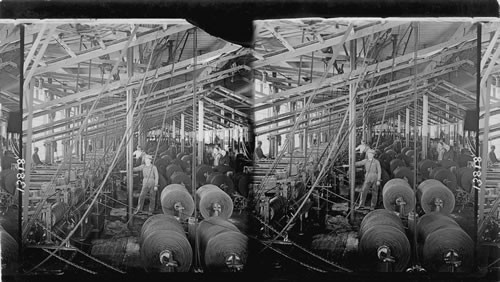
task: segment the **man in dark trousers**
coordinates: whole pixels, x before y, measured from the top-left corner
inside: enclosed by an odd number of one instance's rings
[[[373,149],[367,150],[367,159],[362,160],[355,163],[356,166],[365,166],[365,179],[362,187],[360,203],[358,208],[364,207],[367,196],[369,190],[372,190],[371,205],[370,210],[374,210],[377,204],[378,196],[378,192],[381,181],[381,169],[380,162],[374,158],[375,152]]]

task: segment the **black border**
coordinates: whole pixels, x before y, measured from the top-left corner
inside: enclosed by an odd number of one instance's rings
[[[409,0],[405,1],[389,0],[364,0],[360,1],[338,0],[294,0],[290,1],[282,0],[215,0],[202,2],[202,0],[189,1],[185,0],[165,1],[128,0],[120,1],[75,0],[63,1],[14,1],[3,0],[0,4],[0,19],[89,18],[135,18],[139,19],[154,18],[184,18],[215,36],[221,37],[231,42],[250,47],[253,34],[252,21],[262,19],[310,17],[499,17],[499,6],[495,0]],[[285,274],[281,277],[268,276],[264,273],[252,273],[238,274],[216,274],[190,275],[169,274],[169,278],[178,281],[203,281],[226,280],[236,281],[255,280],[273,281],[280,280],[299,281],[303,280],[316,281],[330,280],[334,277],[339,280],[364,281],[385,281],[389,280],[406,281],[420,281],[424,280],[443,281],[492,281],[499,278],[493,273],[478,275],[469,275],[384,273],[331,273],[325,276],[307,272],[293,277]],[[127,275],[73,276],[29,276],[3,277],[7,279],[12,278],[17,281],[44,280],[56,281],[79,280],[95,280],[111,281],[117,278],[126,280],[165,279],[163,274],[128,274]],[[22,83],[23,77],[21,73],[21,102],[22,100]]]

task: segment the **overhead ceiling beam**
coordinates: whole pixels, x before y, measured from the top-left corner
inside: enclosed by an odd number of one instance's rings
[[[91,59],[122,50],[129,38],[124,38],[112,42],[107,45],[105,50],[98,46],[76,53],[77,57],[63,57],[52,60],[46,62],[47,66],[39,68],[34,74],[36,75],[40,75],[47,72],[54,71],[67,66],[71,66]],[[136,35],[136,40],[133,40],[128,47],[133,47],[155,40],[193,28],[193,26],[189,24],[183,24],[181,25],[176,25],[165,30],[162,28],[156,28],[146,32]]]
[[[467,111],[467,108],[462,105],[458,104],[458,103],[451,100],[445,97],[442,97],[442,96],[431,91],[427,91],[430,95],[430,96],[435,98],[441,101],[442,102],[461,110],[466,111]]]
[[[174,108],[174,105],[181,105],[185,101],[192,98],[192,93],[175,98],[170,98],[169,100],[162,102],[157,101],[163,98],[167,98],[171,95],[153,99],[148,101],[148,104],[154,104],[146,108],[147,111],[151,111],[164,110]],[[80,113],[82,114],[75,115],[69,118],[66,118],[49,123],[38,126],[33,128],[33,133],[38,133],[43,132],[49,129],[53,129],[63,127],[71,124],[75,121],[80,121],[84,119],[87,115],[87,113]],[[119,103],[115,103],[111,105],[100,108],[96,108],[94,111],[94,115],[104,114],[109,117],[110,115],[114,118],[120,117],[124,117],[126,114],[126,102],[121,102]],[[205,90],[198,91],[196,95],[200,95],[210,90],[211,89],[203,89]],[[139,107],[143,106],[144,101],[140,101],[138,105]]]
[[[245,118],[248,118],[248,115],[242,112],[228,106],[222,103],[220,103],[206,96],[202,98],[211,104],[216,106],[227,111],[238,115]]]
[[[264,60],[259,60],[252,63],[253,68],[258,68],[280,62],[286,61],[289,59],[310,53],[314,51],[339,44],[343,37],[343,33],[335,34],[333,38],[329,38],[323,37],[323,42],[316,40],[296,46],[294,51],[290,51],[287,49],[276,52],[278,54],[272,54],[264,55]],[[404,24],[402,21],[386,21],[388,22],[379,23],[366,27],[354,28],[355,32],[350,34],[345,41],[348,41],[360,38]]]
[[[78,57],[76,55],[71,49],[64,41],[64,40],[57,35],[55,34],[53,34],[53,37],[60,46],[73,58],[74,58]]]
[[[375,76],[378,76],[402,69],[410,67],[409,62],[415,57],[415,52],[413,52],[397,57],[394,61],[395,68],[392,69],[393,59],[389,59],[369,66],[365,68],[360,68],[351,72],[325,79],[323,84],[319,87],[331,85],[350,84],[355,82],[357,77],[365,73],[377,72]],[[421,63],[431,60],[433,55],[438,51],[451,48],[462,42],[476,39],[476,34],[472,34],[459,40],[454,40],[448,41],[417,51],[417,54],[421,57],[420,62]],[[266,102],[266,100],[287,97],[300,93],[302,93],[313,90],[315,85],[311,84],[307,84],[292,89],[268,96],[267,99],[259,99],[255,100],[256,107],[260,103]],[[380,70],[385,69],[384,72]]]
[[[497,45],[499,36],[500,36],[500,29],[497,29],[494,34],[492,38],[490,38],[488,46],[486,50],[483,54],[481,59],[480,66],[481,71],[483,71],[485,69],[487,61],[490,60],[491,52],[492,52],[495,45]],[[482,37],[485,38],[486,40],[486,37]]]
[[[190,81],[186,82],[152,92],[147,94],[153,98],[149,98],[149,102],[155,102],[175,94],[177,94],[185,92],[185,86],[189,87],[193,83]],[[235,71],[248,68],[247,66],[239,66],[234,69],[230,69],[207,76],[204,80],[199,80],[197,84],[200,88],[204,85],[210,84],[223,79],[230,77],[232,72]],[[71,107],[79,105],[84,102],[75,101],[55,108],[38,112],[33,115],[36,117],[41,116],[58,111]],[[125,102],[120,102],[116,103],[111,107],[124,106]],[[103,98],[111,96],[114,92],[119,93],[122,91],[116,91],[103,95]],[[142,95],[137,99],[143,100],[147,99],[147,95]],[[130,87],[130,89],[134,89],[136,87]],[[91,100],[85,102],[92,102]],[[96,110],[102,110],[101,108]]]
[[[444,80],[442,80],[442,82],[440,85],[444,86],[452,90],[460,96],[472,101],[475,103],[476,99],[476,95],[473,93],[465,89],[461,88],[454,84],[448,81]]]
[[[37,50],[43,36],[45,32],[47,25],[47,23],[44,23],[41,29],[32,45],[24,62],[23,69],[23,73],[26,73],[28,67],[31,63],[31,62],[36,50]]]
[[[332,103],[338,103],[338,105],[344,105],[346,104],[345,97],[341,96],[341,97],[331,99],[331,100],[313,105],[313,109],[317,106],[319,106]],[[356,95],[362,99],[364,99],[366,95],[371,95],[371,97],[381,94],[388,91],[388,89],[386,89],[382,92],[373,92],[370,94],[371,89],[368,89],[361,91]],[[414,88],[410,88],[403,90],[402,90],[395,92],[396,90],[397,89],[401,87],[397,86],[393,86],[392,85],[391,90],[392,93],[390,97],[395,97],[395,95],[400,95],[408,93],[414,91]],[[417,88],[418,89],[426,88],[431,86],[431,84],[427,85],[420,84]],[[411,86],[413,82],[411,82],[411,81],[407,83],[402,85],[403,86]],[[378,89],[386,88],[387,87],[385,86],[390,84],[388,83],[380,86]],[[373,99],[368,102],[370,103],[374,103]],[[380,98],[376,100],[374,101],[381,101]],[[435,69],[436,71],[439,69]],[[386,98],[381,98],[384,99]],[[261,110],[263,109],[258,109]]]
[[[276,26],[272,26],[270,22],[264,22],[263,26],[269,31],[273,34],[273,36],[281,42],[285,48],[286,48],[290,51],[295,51],[294,47],[277,31],[277,27]]]
[[[167,74],[164,79],[172,77],[168,73],[172,71],[172,68],[177,69],[187,67],[192,64],[192,58],[177,63],[163,67],[156,70],[151,70],[146,73],[138,74],[133,76],[129,79],[125,79],[114,83],[110,83],[107,89],[107,93],[102,94],[104,98],[112,93],[125,91],[128,89],[140,88],[140,84],[139,82],[143,80],[145,76],[151,80],[158,81],[155,77],[159,77],[160,75]],[[58,104],[62,104],[98,95],[101,91],[101,87],[97,87],[58,99],[47,102],[40,106],[34,107],[33,111],[39,111]],[[225,53],[235,51],[241,47],[232,44],[228,44],[221,49],[199,56],[197,60],[201,60]],[[197,70],[202,69],[198,65]],[[193,69],[192,65],[189,69]]]

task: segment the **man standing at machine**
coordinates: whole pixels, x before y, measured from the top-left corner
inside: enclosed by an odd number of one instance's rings
[[[38,154],[39,149],[40,148],[36,147],[34,149],[33,157],[32,155],[33,162],[35,166],[37,165],[41,165],[43,164]]]
[[[364,207],[368,192],[368,190],[372,189],[371,205],[370,209],[372,210],[376,208],[378,197],[378,192],[381,181],[381,166],[379,161],[374,158],[375,150],[369,149],[367,152],[367,159],[362,160],[355,163],[356,166],[365,166],[365,179],[362,187],[360,203],[358,208]]]
[[[139,213],[142,209],[146,198],[149,193],[149,212],[151,215],[154,211],[155,203],[155,199],[156,193],[158,189],[159,177],[158,171],[155,165],[152,164],[152,155],[145,155],[144,158],[145,164],[139,166],[134,168],[133,171],[142,171],[143,178],[143,182],[141,192],[139,198],[137,210],[136,209],[135,214]]]
[[[266,158],[266,156],[265,156],[261,147],[262,145],[262,141],[258,141],[257,143],[257,147],[255,149],[255,159],[257,160]]]
[[[494,164],[499,162],[494,151],[495,151],[495,147],[493,144],[490,148],[491,150],[489,154],[489,158],[491,163]]]

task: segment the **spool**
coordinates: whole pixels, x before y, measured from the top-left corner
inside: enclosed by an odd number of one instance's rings
[[[419,242],[424,242],[428,235],[437,230],[441,228],[459,227],[455,220],[448,216],[444,214],[437,212],[432,212],[422,216],[419,220],[417,226],[417,233]]]
[[[429,178],[429,175],[432,169],[434,169],[438,165],[433,161],[425,159],[418,163],[418,169],[420,172],[424,180]]]
[[[171,164],[167,166],[166,171],[166,175],[167,179],[170,179],[174,172],[182,172],[182,168],[179,166],[175,164]]]
[[[460,168],[457,172],[457,181],[460,187],[464,190],[470,193],[473,185],[473,179],[474,179],[473,175],[474,169],[472,168],[466,167],[462,167],[464,168]]]
[[[203,185],[207,183],[207,179],[210,174],[213,173],[213,168],[207,165],[200,165],[196,170],[196,177],[198,185]]]
[[[383,153],[379,156],[379,162],[380,160],[381,167],[392,173],[391,166],[390,168],[390,164],[392,160],[392,159],[389,154]]]
[[[184,171],[188,168],[188,164],[185,162],[179,159],[174,159],[172,162],[172,164],[174,164],[178,166]]]
[[[430,272],[448,272],[448,266],[444,261],[445,254],[450,250],[454,250],[460,255],[461,265],[454,271],[459,272],[470,272],[472,269],[472,263],[474,248],[474,243],[468,234],[459,227],[448,227],[439,229],[429,234],[426,239],[423,248],[423,266]]]
[[[392,149],[388,149],[384,152],[387,154],[392,158],[390,159],[394,159],[397,153]]]
[[[215,172],[215,171],[211,173],[207,176],[207,184],[211,184],[211,183],[213,179],[214,178],[219,175],[223,175],[223,174],[219,172]]]
[[[184,185],[187,189],[191,189],[192,185],[192,181],[190,176],[183,172],[175,171],[170,178],[172,184],[180,184]]]
[[[52,226],[56,225],[59,221],[63,219],[66,214],[67,209],[68,211],[68,206],[66,203],[62,202],[56,202],[51,208],[51,222]]]
[[[187,164],[191,163],[192,159],[192,155],[185,155],[180,158],[180,159]]]
[[[446,168],[440,167],[436,167],[432,169],[429,174],[429,178],[432,179],[436,179],[434,178],[436,174],[436,173],[443,170],[447,170]]]
[[[228,176],[221,174],[214,176],[211,180],[210,184],[212,184],[220,188],[224,191],[229,195],[231,195],[235,193],[234,184],[232,180]]]
[[[196,192],[198,207],[203,218],[208,218],[214,215],[214,207],[216,210],[220,210],[218,216],[224,218],[228,218],[232,215],[233,209],[233,203],[229,195],[222,190],[218,187],[212,184],[207,184],[200,187]]]
[[[157,231],[166,230],[172,230],[179,233],[185,233],[184,229],[177,219],[174,216],[166,214],[157,214],[150,217],[143,223],[139,236],[139,244],[142,244],[144,238],[150,234]],[[167,222],[169,224],[163,224]]]
[[[404,233],[404,228],[403,224],[398,216],[393,212],[388,210],[382,209],[378,209],[373,211],[372,211],[365,216],[362,221],[360,225],[359,234],[360,239],[364,235],[365,231],[372,227],[389,226],[394,227]]]
[[[181,152],[176,155],[176,159],[182,160],[182,157],[186,155],[184,152]]]
[[[144,233],[141,229],[141,244],[140,253],[144,267],[149,270],[165,270],[166,268],[160,257],[168,252],[172,255],[172,259],[176,262],[177,266],[174,268],[178,272],[186,272],[190,269],[192,261],[192,249],[183,229],[179,222],[174,218],[163,215],[153,216],[154,217],[144,228]]]
[[[412,158],[415,154],[414,155],[415,151],[412,149],[408,150],[403,154],[406,155],[408,157]]]
[[[422,182],[417,188],[417,197],[420,201],[420,204],[425,213],[429,213],[435,211],[435,203],[438,198],[442,203],[442,208],[439,209],[441,213],[449,214],[453,211],[455,204],[455,199],[453,193],[443,184],[439,181],[434,179],[429,179]]]
[[[166,152],[171,158],[173,160],[175,159],[177,154],[176,151],[177,151],[175,147],[171,146]]]
[[[406,217],[409,212],[413,211],[416,201],[414,193],[411,187],[405,180],[401,179],[392,179],[385,184],[383,188],[382,194],[383,198],[383,202],[385,209],[392,211],[396,211],[400,209],[398,209],[399,203],[401,200],[405,202],[403,213]]]
[[[230,166],[224,165],[219,165],[214,168],[214,171],[224,174],[228,173],[226,172],[234,171]]]
[[[392,264],[394,272],[401,272],[406,268],[409,262],[411,253],[410,244],[404,232],[392,226],[373,226],[366,230],[360,240],[359,248],[361,254],[366,260],[370,262],[370,266],[375,270],[380,261],[378,257],[378,249],[383,246],[389,247],[392,258],[393,256],[396,261]]]
[[[175,215],[179,213],[179,205],[181,205],[183,209],[181,209],[182,213],[182,218],[186,218],[192,215],[194,211],[194,201],[191,195],[187,189],[183,186],[179,184],[171,184],[166,186],[161,193],[160,197],[162,209],[164,214],[169,215]]]
[[[238,186],[238,191],[242,196],[247,197],[248,197],[249,191],[250,176],[247,174],[242,174],[239,178],[237,188]]]
[[[437,170],[433,175],[433,179],[435,179],[439,181],[445,185],[447,187],[454,193],[456,192],[457,184],[457,180],[455,174],[453,174],[450,170],[446,169],[440,169],[442,170]]]
[[[166,178],[160,173],[159,174],[159,179],[158,183],[159,187],[159,192],[161,193],[163,191],[164,187],[166,187],[168,184],[168,182]]]
[[[286,209],[287,199],[282,196],[276,196],[269,201],[269,212],[270,214],[269,218],[271,221],[278,220],[286,213]]]
[[[1,188],[7,192],[12,195],[15,195],[18,180],[16,171],[9,169],[5,169],[7,170],[2,170],[0,173],[0,179],[2,187]]]
[[[1,250],[0,254],[1,258],[1,262],[7,266],[7,268],[12,265],[18,262],[18,251],[19,249],[17,241],[0,225],[0,242]],[[1,270],[5,271],[5,269]]]
[[[442,167],[447,168],[445,169],[450,169],[452,167],[458,167],[458,164],[455,162],[451,160],[442,160],[437,163]]]
[[[248,238],[240,232],[236,226],[225,219],[220,217],[212,217],[204,220],[200,223],[197,229],[197,235],[199,239],[204,266],[210,271],[228,271],[226,261],[232,256],[236,256],[241,264],[244,265],[247,259],[247,248]]]
[[[166,168],[170,163],[171,165],[172,159],[169,155],[164,155],[158,162],[159,165],[164,165]]]
[[[395,169],[393,173],[395,178],[404,179],[409,184],[412,189],[414,185],[414,172],[407,167],[399,167]]]
[[[406,155],[407,151],[411,150],[411,148],[409,147],[405,147],[401,150],[401,154],[404,155]]]
[[[399,167],[405,167],[406,165],[404,161],[399,159],[394,159],[390,161],[390,169],[391,173],[394,173],[395,169],[397,169]]]

